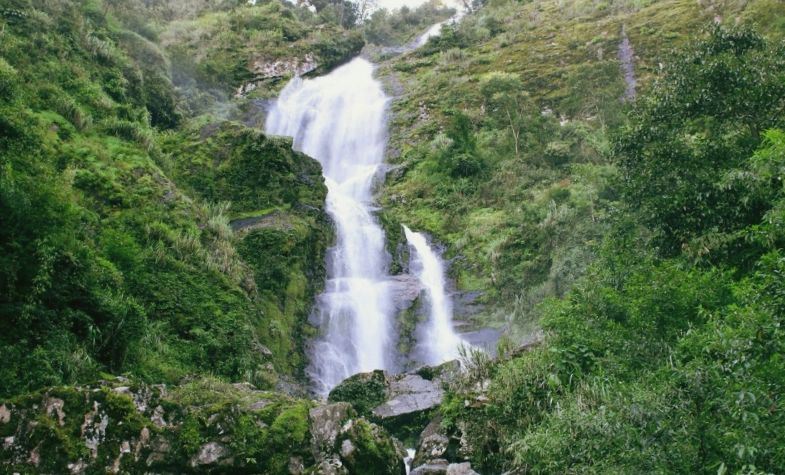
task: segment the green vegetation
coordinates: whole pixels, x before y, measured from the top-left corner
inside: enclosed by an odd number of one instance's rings
[[[785,50],[749,30],[715,27],[676,58],[647,95],[636,102],[628,124],[615,136],[613,158],[623,171],[614,185],[621,199],[595,261],[564,299],[551,299],[542,306],[542,324],[550,336],[543,347],[497,363],[477,362],[461,384],[456,384],[443,408],[446,424],[469,438],[470,458],[487,473],[511,469],[539,473],[587,472],[608,473],[775,473],[785,464],[782,399],[785,377],[782,324],[783,218],[785,195],[782,183],[785,137],[780,128],[783,124]],[[492,381],[483,399],[477,399],[475,379]],[[679,201],[679,213],[670,206]]]
[[[385,401],[387,384],[385,375],[383,371],[378,370],[370,373],[362,373],[348,378],[330,392],[329,397],[329,402],[349,402],[358,413],[363,416],[369,416],[373,409]]]
[[[244,108],[217,102],[221,96],[202,88],[198,63],[191,76],[176,63],[176,88],[172,80],[172,55],[188,46],[170,34],[183,22],[216,24],[215,15],[231,23],[235,43],[260,28],[260,19],[300,30],[302,38],[290,52],[297,55],[313,52],[325,68],[357,45],[348,32],[328,36],[335,26],[324,24],[328,42],[313,40],[307,21],[293,16],[292,9],[273,0],[257,7],[187,2],[44,2],[17,0],[0,9],[0,213],[3,223],[0,227],[0,354],[6,363],[0,371],[0,396],[5,397],[48,386],[96,380],[100,371],[132,375],[151,382],[176,382],[191,373],[209,373],[232,380],[248,380],[264,388],[276,383],[278,373],[300,377],[304,365],[302,347],[310,304],[323,282],[324,252],[332,236],[322,208],[326,191],[317,162],[292,150],[290,141],[268,138],[224,117],[250,113]],[[233,58],[217,55],[211,67],[243,76]],[[201,97],[212,113],[193,118]],[[237,83],[210,73],[226,90]],[[216,41],[200,42],[204,47],[227,47]],[[251,50],[237,51],[251,61]],[[277,41],[281,58],[286,44]]]
[[[505,327],[515,342],[525,339],[541,318],[537,305],[546,298],[563,296],[596,258],[598,245],[609,231],[607,218],[614,212],[619,195],[613,184],[620,171],[611,161],[612,149],[610,134],[626,123],[629,104],[622,99],[626,90],[618,53],[623,36],[627,35],[634,49],[633,64],[639,90],[647,90],[671,49],[684,46],[716,16],[732,21],[762,22],[778,10],[772,2],[613,1],[607,2],[541,0],[530,2],[491,0],[415,52],[386,62],[379,70],[392,89],[405,91],[393,103],[390,161],[397,166],[387,180],[381,201],[387,223],[400,222],[429,233],[446,246],[451,265],[450,272],[461,291],[481,291],[485,312],[474,317],[475,323]],[[782,37],[782,29],[767,21],[772,38]]]
[[[553,0],[472,2],[476,10],[416,51],[399,53],[418,33],[454,13],[438,4],[371,14],[347,0],[313,1],[315,12],[276,0],[244,1],[7,0],[0,9],[0,407],[1,469],[26,473],[96,472],[160,472],[317,473],[336,460],[353,473],[402,473],[400,449],[388,430],[412,443],[434,415],[428,410],[383,429],[369,413],[388,397],[382,371],[348,378],[328,398],[352,404],[326,407],[270,390],[301,391],[310,308],[325,279],[325,251],[333,237],[324,209],[326,190],[317,161],[291,149],[291,140],[266,136],[248,125],[262,122],[265,104],[296,71],[320,74],[356,55],[367,41],[388,89],[398,95],[392,105],[389,176],[379,202],[395,273],[405,271],[407,258],[399,223],[430,233],[444,245],[457,290],[476,292],[483,309],[471,323],[505,328],[498,361],[478,352],[466,356],[467,371],[449,384],[439,412],[450,458],[465,457],[481,473],[776,473],[785,468],[785,338],[782,319],[785,314],[785,22],[779,0]],[[411,350],[418,313],[416,306],[400,315],[400,350]],[[634,67],[638,98],[630,97],[626,66]],[[515,348],[542,333],[540,344]],[[619,55],[626,37],[634,50]]]

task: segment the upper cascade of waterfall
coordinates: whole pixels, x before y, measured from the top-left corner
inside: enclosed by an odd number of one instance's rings
[[[344,379],[356,373],[378,369],[396,371],[394,316],[388,270],[390,258],[386,251],[384,233],[373,213],[373,188],[383,162],[386,143],[386,116],[389,99],[374,76],[374,66],[363,58],[357,58],[325,76],[313,79],[294,78],[285,88],[266,119],[266,131],[272,134],[293,136],[295,148],[317,159],[322,165],[328,189],[327,210],[335,223],[337,238],[335,246],[328,252],[328,279],[324,293],[319,297],[314,321],[321,331],[321,336],[311,343],[309,372],[319,393],[324,394]]]
[[[446,25],[455,25],[462,17],[466,15],[466,12],[465,8],[459,7],[454,15],[448,19],[437,23],[428,28],[425,32],[416,38],[412,45],[416,48],[425,45],[430,38],[440,36],[441,34],[442,27]]]
[[[436,365],[458,358],[460,347],[466,344],[455,331],[452,324],[452,302],[446,290],[446,278],[443,264],[439,255],[431,247],[423,233],[414,232],[404,225],[404,230],[407,241],[412,251],[410,259],[411,271],[415,274],[425,291],[428,313],[428,318],[421,330],[417,351],[419,359],[424,363],[430,365]]]

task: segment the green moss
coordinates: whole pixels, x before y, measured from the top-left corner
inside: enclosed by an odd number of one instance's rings
[[[201,426],[198,420],[193,416],[188,416],[183,421],[176,439],[182,452],[185,457],[190,457],[197,453],[198,450],[204,440],[200,430]]]
[[[421,299],[417,297],[412,306],[406,309],[397,316],[398,330],[398,350],[400,354],[410,354],[416,343],[416,338],[415,331],[419,322],[419,317],[422,313],[421,303]]]
[[[298,455],[305,456],[307,461],[310,453],[306,439],[309,433],[308,418],[308,411],[310,407],[307,403],[303,402],[290,407],[282,411],[273,421],[267,434],[265,452],[269,459],[267,466],[271,473],[287,473],[289,460],[291,456]]]
[[[408,262],[409,250],[405,238],[401,224],[392,214],[380,211],[377,216],[386,236],[386,242],[387,250],[393,258],[390,267],[391,274],[401,274]]]
[[[347,467],[351,473],[366,473],[399,475],[404,472],[403,460],[389,436],[384,431],[381,427],[372,424],[361,418],[354,420],[348,434],[345,435],[352,443],[354,450],[345,461]]]
[[[328,399],[331,402],[349,402],[361,416],[366,416],[370,415],[372,409],[384,402],[386,395],[386,379],[383,371],[379,370],[370,373],[363,373],[352,376],[343,381],[330,392]]]

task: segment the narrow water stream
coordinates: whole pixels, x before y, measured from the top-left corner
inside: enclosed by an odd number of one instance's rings
[[[412,251],[410,262],[411,271],[417,278],[423,287],[428,318],[421,327],[417,336],[416,357],[419,361],[429,365],[436,365],[459,357],[459,349],[463,342],[454,330],[452,322],[452,302],[447,292],[445,271],[441,258],[429,244],[424,234],[412,231],[404,225],[405,236]]]

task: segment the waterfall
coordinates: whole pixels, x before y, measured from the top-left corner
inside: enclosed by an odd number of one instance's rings
[[[389,99],[373,76],[374,66],[363,58],[356,58],[325,76],[306,80],[295,78],[284,88],[266,120],[266,132],[294,137],[294,147],[321,162],[328,190],[327,211],[335,223],[337,238],[335,246],[328,251],[328,277],[324,293],[319,296],[315,312],[316,324],[320,329],[320,336],[312,342],[308,372],[314,382],[316,391],[323,395],[344,379],[356,373],[378,369],[395,370],[394,312],[388,276],[389,256],[386,251],[384,233],[373,214],[373,186],[380,174],[386,143],[386,116]]]
[[[419,36],[414,40],[413,45],[416,48],[425,45],[430,38],[440,36],[441,34],[442,27],[446,25],[453,25],[460,21],[466,14],[465,8],[459,7],[457,10],[455,15],[448,19],[437,23],[428,28],[424,33]]]
[[[425,291],[428,313],[428,318],[418,339],[418,349],[419,357],[425,364],[434,365],[458,358],[460,346],[464,343],[454,330],[452,324],[452,304],[445,288],[445,272],[441,259],[429,245],[423,234],[411,231],[408,227],[404,225],[404,232],[412,253],[410,259],[411,271],[415,274]]]

